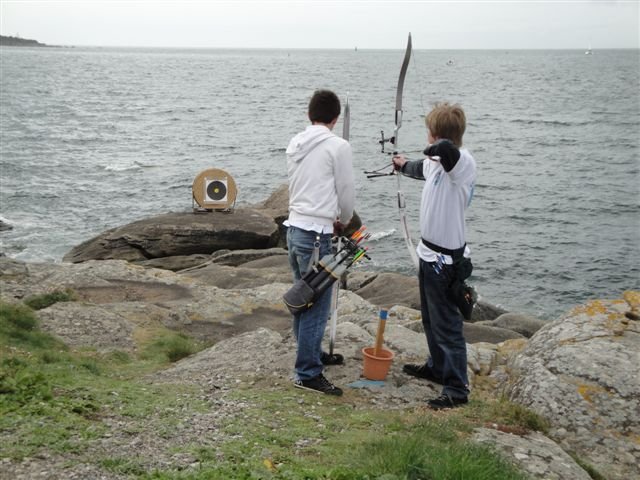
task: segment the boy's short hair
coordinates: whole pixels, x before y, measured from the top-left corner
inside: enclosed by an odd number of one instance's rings
[[[458,147],[462,147],[462,140],[466,127],[466,116],[461,106],[457,104],[452,105],[445,102],[436,104],[426,117],[425,122],[432,136],[445,139],[448,139]]]
[[[327,125],[339,116],[341,109],[340,101],[337,95],[333,92],[329,90],[316,90],[310,100],[308,108],[308,115],[311,122],[319,122]]]

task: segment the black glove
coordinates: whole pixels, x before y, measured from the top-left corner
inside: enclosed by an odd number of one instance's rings
[[[454,145],[450,140],[442,139],[427,147],[423,153],[428,156],[436,156],[440,157],[440,162],[446,172],[452,171],[460,157],[460,152],[457,146]]]

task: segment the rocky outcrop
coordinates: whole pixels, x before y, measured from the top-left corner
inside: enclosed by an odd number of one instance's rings
[[[509,376],[505,390],[509,399],[532,409],[548,419],[552,425],[550,434],[565,450],[574,451],[613,479],[640,478],[640,374],[640,292],[626,292],[623,299],[604,301],[593,301],[584,306],[576,307],[566,315],[540,329],[529,341],[525,349],[508,363]]]
[[[290,330],[290,316],[281,298],[292,282],[286,252],[281,249],[226,252],[216,255],[200,267],[188,269],[182,273],[139,266],[122,260],[90,261],[77,264],[29,264],[6,258],[0,258],[0,284],[3,300],[10,301],[62,289],[70,289],[78,301],[56,304],[39,312],[44,328],[60,337],[70,345],[92,347],[102,350],[136,348],[136,339],[144,338],[147,332],[165,328],[184,332],[206,341],[216,342],[263,326],[285,334]],[[388,344],[398,350],[398,356],[415,362],[424,361],[428,354],[423,331],[411,327],[421,319],[419,311],[396,305],[390,309],[390,319],[386,336]],[[355,324],[369,336],[374,335],[379,308],[350,291],[341,290],[339,301],[339,322]],[[490,358],[490,354],[480,356],[470,344],[470,372],[491,371],[491,366],[481,366],[479,358]],[[358,358],[360,345],[354,355]]]
[[[12,230],[13,228],[13,226],[1,220],[0,221],[0,232],[5,231]]]
[[[537,432],[532,432],[524,434],[517,434],[501,431],[497,429],[480,428],[475,430],[472,439],[476,443],[487,445],[499,453],[508,461],[518,466],[532,478],[547,480],[591,480],[590,475],[574,461],[572,457],[565,452],[552,440]]]
[[[355,293],[372,303],[383,308],[388,308],[394,305],[403,305],[415,309],[420,309],[420,301],[417,277],[404,275],[393,273],[380,273],[371,281],[364,286],[355,291]]]
[[[109,230],[75,247],[63,257],[64,261],[78,263],[90,260],[120,259],[157,268],[166,268],[173,271],[194,267],[207,260],[202,257],[219,251],[234,250],[281,248],[286,247],[286,227],[282,224],[288,218],[288,188],[286,184],[276,189],[264,202],[243,208],[236,208],[231,211],[193,211],[169,213],[138,221]],[[356,212],[344,233],[348,237],[363,224]]]
[[[283,184],[274,191],[266,201],[252,206],[252,208],[274,219],[274,220],[278,226],[279,231],[278,240],[275,246],[285,248],[286,246],[286,228],[283,224],[288,217],[288,207],[289,199],[288,186],[287,184]]]
[[[292,274],[290,269],[287,255],[277,255],[245,263],[236,267],[213,262],[203,266],[185,271],[183,275],[197,280],[201,283],[225,289],[242,289],[255,288],[265,285],[275,283],[289,284],[292,280]]]
[[[202,267],[179,273],[136,265],[122,260],[91,261],[75,264],[28,264],[0,256],[0,298],[11,303],[28,296],[69,288],[77,301],[58,303],[37,312],[43,328],[73,346],[109,350],[136,350],[144,340],[164,329],[181,331],[214,345],[154,376],[153,382],[177,381],[232,388],[239,378],[266,378],[274,385],[291,382],[295,343],[291,333],[290,317],[280,298],[291,284],[264,276],[261,285],[234,289],[230,280],[220,287],[211,284],[207,275],[221,275],[221,269],[284,270],[284,251],[274,248],[267,256],[252,251],[214,254]],[[515,331],[516,338],[497,343],[480,342],[467,345],[469,377],[473,388],[488,384],[481,377],[500,382],[511,400],[525,405],[551,421],[552,426],[547,439],[538,434],[511,432],[508,437],[496,432],[477,432],[477,442],[488,442],[536,478],[586,478],[583,471],[555,449],[554,442],[566,452],[574,452],[613,479],[636,478],[640,453],[638,357],[640,350],[640,292],[626,294],[624,300],[593,302],[540,329],[528,340]],[[349,290],[340,290],[336,349],[345,356],[346,365],[330,367],[329,378],[370,403],[385,408],[409,408],[424,405],[424,399],[439,393],[441,386],[403,374],[401,365],[423,361],[429,354],[423,333],[419,328],[420,311],[398,304],[390,307],[384,345],[396,354],[386,382],[378,386],[362,379],[363,347],[374,345],[379,308]]]
[[[478,325],[484,325],[488,326],[508,329],[518,333],[525,337],[529,338],[536,332],[546,324],[546,322],[537,318],[521,314],[508,312],[501,315],[494,320],[487,320],[475,323]]]
[[[247,209],[236,209],[231,214],[217,211],[198,213],[187,212],[171,213],[137,221],[127,225],[110,230],[73,248],[62,260],[75,263],[91,260],[120,259],[130,261],[142,261],[156,258],[200,254],[210,254],[221,249],[260,249],[274,247],[278,242],[278,227],[272,218],[255,210]]]

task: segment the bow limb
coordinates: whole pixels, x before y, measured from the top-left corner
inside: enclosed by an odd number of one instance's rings
[[[348,94],[347,92],[346,102],[345,102],[343,118],[343,129],[342,138],[349,141],[350,129],[350,108]]]
[[[398,81],[396,99],[395,123],[394,134],[394,154],[398,153],[398,132],[402,124],[402,116],[403,112],[402,107],[403,88],[407,70],[412,52],[412,47],[411,34],[409,34],[405,54]],[[412,242],[405,210],[405,198],[401,186],[401,174],[396,173],[397,183],[397,194],[398,208],[402,233],[413,264],[417,271],[419,267],[419,264],[416,249]]]
[[[395,122],[394,137],[395,137],[394,144],[397,150],[397,138],[398,131],[401,127],[402,123],[402,106],[403,90],[406,74],[409,64],[412,51],[412,47],[411,34],[409,33],[407,45],[397,85],[396,100]]]

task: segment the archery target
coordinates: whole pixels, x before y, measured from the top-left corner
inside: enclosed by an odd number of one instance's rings
[[[205,192],[204,201],[209,203],[214,202],[226,202],[227,198],[227,179],[213,179],[205,178]]]
[[[228,209],[235,203],[237,192],[235,182],[231,175],[224,171],[219,169],[209,169],[198,174],[193,183],[192,190],[193,198],[198,205],[204,209],[212,210],[217,209]]]

